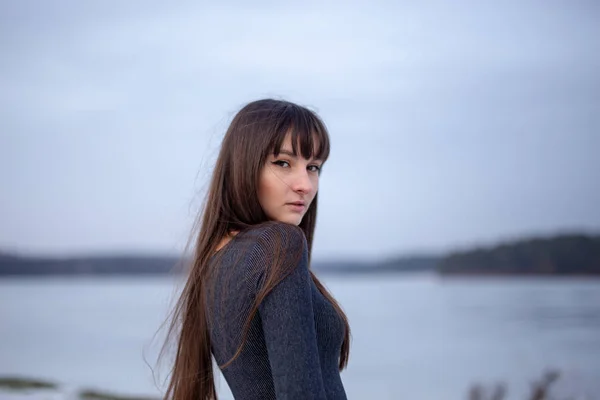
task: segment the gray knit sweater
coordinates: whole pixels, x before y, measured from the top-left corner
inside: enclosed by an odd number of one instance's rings
[[[212,275],[207,281],[208,314],[212,352],[216,362],[221,365],[230,360],[239,346],[243,329],[256,295],[267,280],[274,277],[278,282],[272,291],[264,298],[251,322],[247,338],[240,354],[230,365],[221,370],[236,400],[303,399],[346,399],[338,365],[345,328],[343,322],[331,304],[318,290],[309,274],[307,243],[303,232],[297,227],[289,224],[272,222],[240,232],[210,260]],[[278,260],[283,269],[274,272],[272,267],[274,260]]]

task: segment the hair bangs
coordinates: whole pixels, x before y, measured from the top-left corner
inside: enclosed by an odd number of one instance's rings
[[[300,155],[306,159],[316,159],[326,161],[329,156],[330,149],[330,145],[328,132],[324,124],[318,116],[310,110],[291,104],[287,104],[285,108],[279,116],[280,120],[277,121],[272,148],[274,154],[279,154],[283,142],[289,133],[291,134],[292,150],[294,155]]]

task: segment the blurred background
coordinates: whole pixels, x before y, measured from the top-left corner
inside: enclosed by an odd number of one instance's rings
[[[286,99],[312,108],[327,122],[333,151],[321,178],[313,267],[347,312],[353,333],[349,368],[341,373],[349,399],[477,399],[495,392],[498,398],[532,399],[532,386],[549,386],[556,398],[600,399],[600,3],[592,1],[398,2],[387,0],[337,2],[147,1],[3,0],[0,9],[0,399],[160,397],[168,367],[155,365],[162,333],[158,331],[176,295],[180,279],[170,271],[186,244],[224,133],[234,113],[247,102],[264,97]],[[221,398],[232,398],[224,381],[219,377]]]

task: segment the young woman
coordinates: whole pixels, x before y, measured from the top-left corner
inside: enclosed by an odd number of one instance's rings
[[[350,330],[345,313],[310,269],[311,252],[317,214],[317,194],[320,174],[329,154],[329,137],[325,125],[314,112],[290,102],[267,99],[249,103],[236,114],[225,135],[212,177],[203,211],[189,275],[174,312],[170,333],[177,331],[177,350],[165,399],[182,400],[216,399],[212,357],[216,362],[236,399],[347,399],[339,373],[348,363]]]

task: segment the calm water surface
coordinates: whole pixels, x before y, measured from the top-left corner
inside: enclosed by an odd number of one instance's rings
[[[350,365],[342,375],[349,399],[465,399],[471,383],[507,382],[510,398],[519,399],[529,389],[529,384],[549,368],[559,369],[563,375],[556,390],[579,398],[600,398],[600,280],[580,279],[442,279],[432,275],[411,275],[343,276],[323,276],[323,280],[338,299],[348,314],[353,334]],[[175,281],[169,278],[35,278],[35,279],[0,279],[0,375],[15,374],[54,380],[67,386],[103,389],[125,394],[158,395],[167,368],[154,369],[158,375],[156,384],[148,363],[154,368],[161,337],[152,338],[165,316],[176,289]],[[226,385],[221,379],[220,390],[223,398],[231,398]]]

